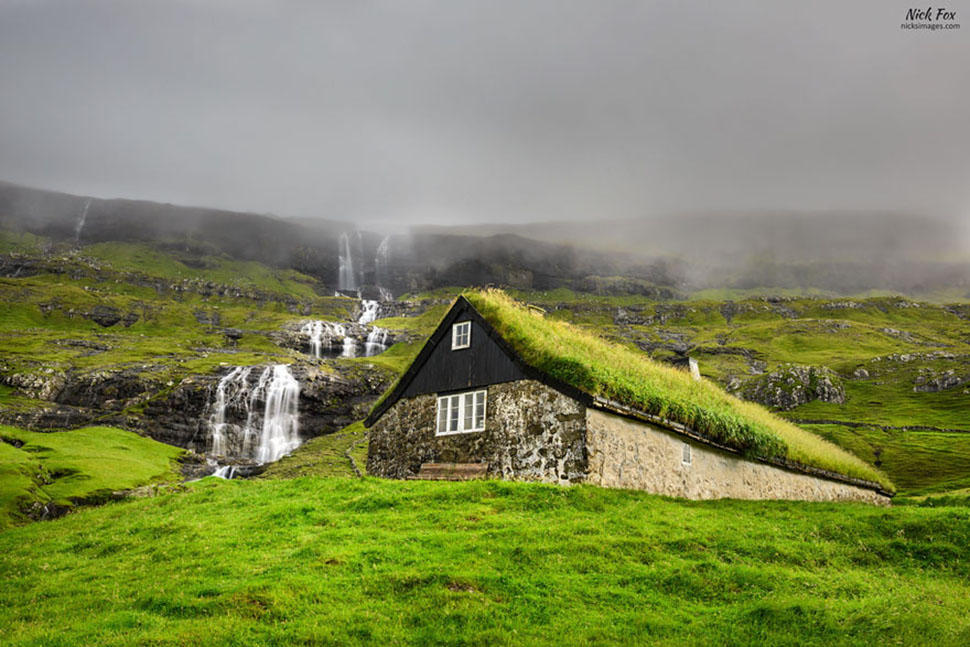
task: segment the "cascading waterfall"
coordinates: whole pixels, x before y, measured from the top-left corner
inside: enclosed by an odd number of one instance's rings
[[[364,347],[365,352],[364,357],[371,357],[380,354],[386,350],[389,331],[383,328],[376,326],[370,326],[370,331],[366,339]],[[379,318],[380,314],[380,302],[373,300],[361,300],[361,313],[357,323],[363,325],[368,325]]]
[[[337,323],[315,320],[306,322],[301,329],[301,333],[307,336],[311,352],[316,358],[322,358],[325,350],[331,354],[339,347],[341,357],[354,357],[356,353],[356,343],[354,339],[348,332],[344,325]]]
[[[343,340],[343,344],[341,354],[340,356],[346,358],[353,358],[357,356],[356,342],[353,337],[348,335]]]
[[[210,454],[253,460],[261,464],[277,460],[300,445],[298,404],[300,385],[285,364],[263,368],[254,386],[250,386],[250,379],[255,367],[237,367],[224,376],[217,385],[215,397],[208,420]],[[228,478],[232,476],[232,471],[220,469],[220,476]]]
[[[341,234],[339,241],[339,261],[338,290],[351,292],[359,291],[361,280],[360,273],[363,269],[359,262],[361,254],[362,242],[361,232],[357,231],[352,242],[351,235],[345,232]]]
[[[89,197],[86,201],[75,228],[75,242],[79,243],[82,230],[86,221],[86,218],[92,201]]]
[[[369,300],[365,299],[361,301],[361,313],[358,320],[358,324],[365,325],[369,324],[377,319],[380,311],[380,303],[375,300]]]
[[[234,465],[225,465],[217,468],[215,472],[211,475],[223,479],[231,479],[235,477],[237,470]]]
[[[389,331],[383,328],[373,326],[365,342],[365,357],[371,357],[380,354],[386,350]]]
[[[277,460],[300,446],[298,402],[301,387],[286,365],[277,365],[272,368],[273,374],[265,393],[265,407],[262,430],[256,450],[256,460],[260,463],[267,463]]]
[[[391,259],[391,236],[387,235],[377,247],[375,259],[375,280],[378,286],[389,284],[390,274],[389,268]],[[382,300],[390,300],[384,296],[385,288],[380,288],[382,292],[381,296]],[[390,296],[390,291],[386,293]]]

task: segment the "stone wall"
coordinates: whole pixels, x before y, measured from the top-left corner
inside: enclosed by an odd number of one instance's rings
[[[488,463],[488,476],[494,478],[564,483],[584,481],[586,470],[586,449],[585,445],[586,413],[582,404],[536,381],[522,380],[487,386],[487,409],[485,431],[443,436],[435,436],[436,394],[428,394],[399,400],[371,427],[367,468],[369,474],[390,478],[404,478],[416,474],[423,462]]]
[[[741,499],[782,499],[820,501],[856,501],[887,506],[890,499],[871,490],[849,484],[791,471],[763,463],[750,461],[696,442],[691,442],[691,464],[683,464],[684,437],[647,423],[632,420],[590,408],[587,412],[588,429],[587,448],[589,456],[587,482],[606,487],[638,489],[657,494],[695,499],[734,498]]]

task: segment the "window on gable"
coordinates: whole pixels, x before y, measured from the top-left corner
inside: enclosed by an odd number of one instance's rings
[[[452,344],[452,350],[467,348],[470,346],[471,322],[461,322],[453,325]]]
[[[684,443],[682,453],[682,463],[685,465],[690,465],[692,457],[691,454],[691,447],[688,443]]]
[[[443,435],[483,431],[485,426],[486,404],[486,390],[477,391],[439,397],[437,401],[437,422],[436,435]]]

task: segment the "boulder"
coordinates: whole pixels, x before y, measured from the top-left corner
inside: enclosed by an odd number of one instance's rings
[[[789,410],[813,400],[842,404],[845,402],[845,394],[840,377],[826,367],[806,366],[785,364],[766,374],[747,380],[737,390],[741,397],[776,409]]]

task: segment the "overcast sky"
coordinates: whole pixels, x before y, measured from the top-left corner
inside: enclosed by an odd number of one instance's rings
[[[531,0],[414,0],[315,2],[204,1],[112,2],[0,0],[0,179],[101,197],[128,197],[374,224],[395,219],[413,222],[515,222],[569,218],[620,218],[693,209],[884,209],[932,212],[970,220],[970,0],[949,3],[964,28],[950,31],[902,31],[908,1],[818,2]]]

